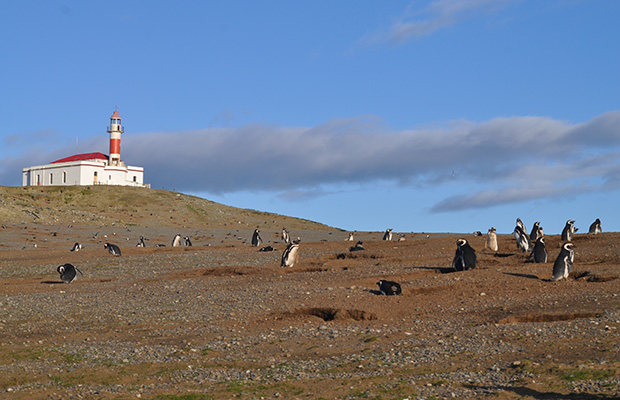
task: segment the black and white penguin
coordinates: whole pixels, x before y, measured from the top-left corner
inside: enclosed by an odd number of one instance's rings
[[[400,295],[402,292],[400,284],[396,282],[383,280],[379,280],[377,284],[382,295]]]
[[[498,244],[497,240],[496,227],[492,227],[488,230],[487,234],[487,238],[486,242],[485,247],[491,250],[492,251],[497,252],[498,250]]]
[[[172,242],[172,247],[180,247],[182,242],[182,238],[180,234],[176,234],[173,239]]]
[[[260,246],[262,242],[262,238],[260,237],[260,233],[259,229],[255,229],[253,233],[253,235],[251,241],[252,246],[255,247]]]
[[[67,263],[57,267],[57,271],[60,275],[60,279],[65,283],[70,283],[76,279],[78,271],[82,275],[83,275],[81,271],[71,264]]]
[[[470,246],[466,239],[461,238],[456,241],[457,247],[453,261],[453,267],[456,271],[460,271],[472,269],[476,268],[477,258],[476,253],[474,249]]]
[[[572,271],[573,267],[574,259],[574,245],[569,242],[564,243],[558,256],[554,264],[553,271],[552,281],[556,281],[567,278]]]
[[[527,230],[524,224],[520,218],[517,218],[516,221],[516,226],[521,228],[523,232],[527,232]]]
[[[390,228],[388,228],[384,234],[383,239],[385,241],[391,241],[392,239],[392,229]]]
[[[532,228],[532,230],[530,234],[530,240],[533,244],[537,239],[544,236],[542,229],[540,226],[540,222],[538,221],[536,222],[535,222]]]
[[[283,228],[282,231],[281,238],[283,242],[287,244],[290,243],[290,237],[289,233],[286,228]]]
[[[298,255],[300,239],[299,237],[292,241],[288,246],[284,252],[282,256],[281,267],[293,267],[298,260]]]
[[[523,252],[527,252],[531,250],[531,243],[530,239],[528,235],[524,229],[522,223],[521,225],[517,224],[514,229],[513,234],[516,240],[517,246]]]
[[[192,243],[189,237],[187,236],[185,236],[184,239],[184,246],[188,247],[193,245],[192,244]]]
[[[355,246],[350,247],[350,252],[359,251],[365,250],[363,246],[363,242],[362,241],[358,241]]]
[[[259,249],[259,252],[272,252],[277,250],[271,246],[266,246]]]
[[[354,235],[353,233],[349,233],[349,235],[347,241],[354,241]]]
[[[140,236],[139,241],[136,245],[136,247],[146,247],[145,244],[143,236]]]
[[[574,224],[575,220],[568,220],[562,232],[561,237],[562,241],[569,242],[573,240],[574,233],[579,229],[574,226]]]
[[[597,218],[590,226],[589,229],[589,234],[593,234],[595,235],[602,232],[600,219]]]
[[[72,252],[76,252],[82,249],[82,245],[80,243],[76,242],[72,248],[71,250]]]
[[[120,248],[116,245],[111,243],[105,243],[104,246],[108,251],[108,252],[114,256],[121,256],[121,252]]]
[[[544,239],[544,237],[539,237],[536,241],[534,245],[534,248],[532,252],[533,260],[534,263],[546,263],[548,258],[548,256]]]

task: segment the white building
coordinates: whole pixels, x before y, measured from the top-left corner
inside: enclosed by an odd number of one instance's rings
[[[110,135],[110,155],[108,156],[100,152],[79,154],[54,161],[49,164],[29,167],[22,170],[22,186],[54,186],[77,185],[92,185],[96,184],[129,186],[150,187],[143,182],[144,168],[126,165],[120,158],[120,149],[121,135],[124,131],[118,111],[114,111],[110,119],[110,125],[107,131]]]

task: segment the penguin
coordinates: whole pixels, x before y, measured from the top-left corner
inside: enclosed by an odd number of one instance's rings
[[[192,247],[192,243],[189,237],[187,236],[185,236],[184,239],[184,246],[190,247],[191,245]]]
[[[595,235],[602,232],[600,219],[597,218],[590,226],[589,229],[589,234],[593,234]]]
[[[290,243],[290,237],[288,232],[286,228],[283,228],[282,231],[281,238],[283,242],[287,244]]]
[[[70,283],[76,279],[78,271],[82,275],[83,275],[81,271],[76,267],[71,264],[67,263],[57,267],[57,271],[60,275],[60,279],[65,283]]]
[[[517,218],[516,221],[516,226],[520,227],[521,228],[523,232],[527,232],[527,230],[525,226],[520,218]]]
[[[496,229],[495,227],[491,227],[488,231],[487,236],[485,247],[486,248],[490,249],[492,251],[496,252],[498,251],[498,247]]]
[[[260,233],[259,229],[255,229],[253,233],[252,239],[251,242],[252,246],[255,247],[260,246],[262,242],[262,238],[260,237]]]
[[[567,278],[572,271],[573,267],[574,259],[574,245],[570,242],[568,242],[563,244],[562,248],[554,264],[553,271],[553,275],[550,281],[556,281]]]
[[[461,238],[456,241],[457,247],[453,261],[452,265],[455,271],[461,271],[465,270],[474,269],[476,266],[477,259],[475,250],[470,246],[466,239]]]
[[[136,245],[136,247],[145,247],[145,244],[143,236],[140,236],[139,241]]]
[[[82,249],[82,245],[80,243],[76,242],[72,248],[71,250],[72,252],[76,252]]]
[[[388,228],[384,234],[383,239],[385,241],[391,241],[392,239],[392,229],[390,228]]]
[[[350,248],[349,250],[350,252],[359,251],[365,250],[363,246],[363,242],[362,241],[358,241],[355,246],[351,247]]]
[[[569,242],[572,241],[574,235],[578,228],[575,228],[574,224],[575,220],[568,220],[562,232],[561,236],[561,240],[565,242]]]
[[[520,226],[518,223],[513,232],[513,236],[515,237],[517,243],[517,247],[523,252],[527,252],[531,250],[531,243],[530,239],[528,235],[524,229],[522,223]]]
[[[281,267],[293,267],[298,260],[298,255],[300,239],[299,237],[291,242],[283,253],[281,263]]]
[[[276,249],[271,246],[266,246],[259,249],[259,252],[269,252],[276,251]]]
[[[117,245],[109,243],[105,243],[104,246],[109,252],[111,254],[114,256],[121,256],[121,251],[119,247]]]
[[[534,263],[546,263],[548,258],[548,256],[545,244],[544,237],[539,237],[536,241],[532,252],[533,260]]]
[[[182,238],[180,234],[176,234],[173,239],[172,243],[172,247],[179,247],[181,246],[181,242]]]
[[[530,234],[530,241],[534,243],[535,243],[537,239],[543,236],[542,228],[540,226],[540,222],[538,221],[536,222],[535,222],[532,228],[532,230]]]
[[[396,282],[383,280],[379,280],[377,284],[382,295],[400,295],[402,292],[400,284]]]
[[[406,240],[406,235],[404,234],[400,234],[400,236],[398,240],[400,242],[401,242]]]
[[[353,233],[349,233],[347,241],[354,241],[354,237]]]

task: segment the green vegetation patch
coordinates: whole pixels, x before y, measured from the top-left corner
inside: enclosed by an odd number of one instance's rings
[[[571,382],[577,381],[592,380],[602,380],[615,377],[618,375],[617,371],[612,369],[603,370],[591,369],[568,369],[564,370],[560,370],[558,376],[563,380]]]

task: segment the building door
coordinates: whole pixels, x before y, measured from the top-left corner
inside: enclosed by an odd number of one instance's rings
[[[95,171],[94,174],[94,184],[97,184],[98,180],[97,171]]]

